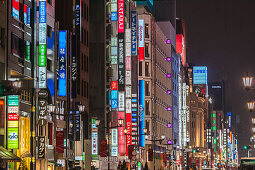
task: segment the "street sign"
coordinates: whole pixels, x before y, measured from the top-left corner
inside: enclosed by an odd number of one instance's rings
[[[46,107],[48,103],[45,99],[39,99],[39,106],[42,107]]]
[[[42,88],[38,93],[38,97],[40,98],[44,98],[48,97],[48,92],[46,90],[42,90]]]

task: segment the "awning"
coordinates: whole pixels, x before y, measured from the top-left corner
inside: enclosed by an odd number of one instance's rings
[[[19,162],[22,160],[17,156],[3,147],[1,145],[0,148],[0,160],[4,161]]]

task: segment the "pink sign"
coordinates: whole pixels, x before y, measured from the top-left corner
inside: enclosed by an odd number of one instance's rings
[[[131,71],[131,56],[126,56],[125,60],[126,64],[126,71]]]
[[[132,118],[131,113],[127,113],[126,116],[126,127],[127,131],[126,140],[126,154],[128,157],[128,146],[131,145],[132,141],[131,133],[132,129],[132,121],[131,123],[132,119],[131,121]]]
[[[126,155],[125,154],[125,136],[124,131],[125,125],[122,125],[124,126],[118,128],[119,134],[118,143],[119,141],[119,154],[122,156]],[[122,119],[125,120],[125,112],[119,112],[118,115],[118,119]],[[125,122],[124,120],[123,122]]]
[[[118,0],[118,32],[120,33],[124,33],[124,0]]]

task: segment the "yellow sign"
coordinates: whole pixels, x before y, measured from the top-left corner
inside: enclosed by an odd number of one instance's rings
[[[19,122],[20,121],[8,121],[8,127],[20,127],[18,126]]]

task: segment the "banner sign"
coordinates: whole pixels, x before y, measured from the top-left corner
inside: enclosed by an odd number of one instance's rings
[[[75,141],[80,141],[80,126],[81,128],[80,119],[80,114],[76,114],[75,117]]]
[[[137,18],[136,11],[131,11],[131,54],[133,55],[137,55]]]
[[[131,117],[132,119],[131,113],[126,113],[126,127],[127,131],[126,138],[126,154],[128,157],[128,146],[132,144],[132,140],[131,136],[132,126]]]
[[[119,38],[118,41],[118,80],[119,90],[124,90],[125,80],[125,64],[124,47],[124,33],[119,33],[118,38]]]
[[[39,88],[46,88],[47,84],[47,75],[46,77],[47,71],[46,73],[47,61],[47,26],[46,22],[47,20],[46,15],[47,17],[46,4],[46,0],[39,0],[39,60],[38,58],[39,64],[39,76]]]
[[[66,48],[67,42],[66,44],[67,32],[65,31],[59,31],[59,96],[66,96],[66,65]]]
[[[139,42],[138,47],[139,45],[139,61],[144,61],[144,21],[143,19],[139,19],[139,28],[138,26],[139,33],[138,38]]]
[[[125,23],[124,18],[124,0],[118,0],[118,32],[120,33],[124,33],[124,21]]]
[[[56,153],[64,153],[64,131],[56,131]]]
[[[95,123],[95,120],[97,119],[91,119],[91,127],[92,131],[91,136],[91,151],[92,157],[97,157],[98,155],[98,136],[97,127]]]
[[[38,158],[41,159],[45,159],[45,137],[43,136],[39,136],[38,139]]]
[[[119,133],[118,138],[119,136],[118,143],[119,151],[120,155],[124,156],[125,152],[125,136],[124,131],[125,125],[121,126],[123,127],[118,127],[118,131]],[[123,119],[124,121],[122,122],[125,122],[125,112],[118,112],[118,119]]]
[[[139,143],[140,147],[145,147],[145,136],[143,130],[145,127],[145,117],[144,113],[145,101],[145,81],[143,80],[139,80],[139,135],[140,133],[139,139]]]

